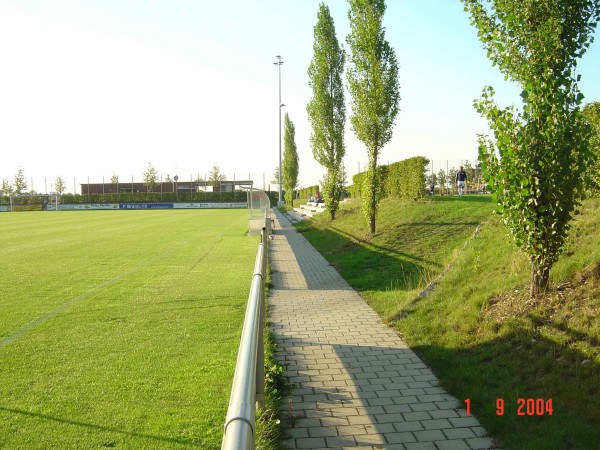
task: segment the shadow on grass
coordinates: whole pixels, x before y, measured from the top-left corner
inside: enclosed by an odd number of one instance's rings
[[[37,419],[45,420],[63,424],[72,425],[92,430],[115,433],[133,437],[146,439],[154,441],[178,444],[193,447],[203,447],[199,443],[186,439],[180,439],[135,432],[123,430],[117,428],[100,425],[62,418],[34,412],[11,408],[0,405],[0,411],[29,417]]]
[[[489,194],[467,194],[463,196],[453,195],[445,195],[443,196],[437,195],[430,199],[434,201],[455,202],[480,203],[488,203],[493,204],[493,197]]]
[[[570,328],[564,323],[559,322],[545,318],[539,316],[535,314],[528,314],[528,318],[537,326],[548,326],[564,333],[569,336],[570,339],[574,341],[583,341],[588,343],[592,346],[596,347],[600,349],[600,340],[593,336],[588,335],[580,331],[574,330]]]
[[[408,291],[425,288],[443,270],[443,263],[454,248],[463,243],[463,237],[469,236],[478,226],[480,222],[460,220],[451,221],[432,218],[432,221],[425,221],[393,224],[380,234],[373,236],[360,236],[337,227],[332,222],[326,227],[313,229],[311,225],[299,227],[297,231],[305,237],[314,247],[318,248],[323,255],[351,286],[358,291],[382,291],[399,290]],[[290,242],[295,231],[284,230],[275,230],[276,234],[282,235]],[[297,257],[302,258],[300,254],[292,244],[292,249]],[[305,276],[309,275],[302,264],[300,269]]]
[[[532,333],[530,329],[524,326],[514,328],[509,334],[469,347],[447,348],[431,345],[421,345],[413,348],[433,369],[447,389],[461,400],[470,399],[472,413],[479,417],[483,426],[501,441],[503,448],[532,450],[587,449],[597,448],[600,438],[600,365],[587,359],[585,353]],[[528,398],[530,406],[534,405],[537,399],[543,399],[543,406],[528,409]],[[504,408],[502,416],[496,413],[499,400]],[[552,415],[549,414],[548,400],[551,400]],[[589,341],[589,336],[580,336]]]
[[[592,363],[581,366],[584,354],[546,339],[532,340],[527,330],[521,329],[490,341],[469,347],[453,348],[425,345],[408,348],[329,343],[324,329],[324,340],[316,333],[312,340],[289,335],[281,340],[286,350],[285,363],[294,374],[289,380],[297,386],[285,415],[288,438],[300,438],[308,428],[308,437],[323,436],[329,447],[370,446],[416,442],[434,442],[442,448],[447,440],[457,439],[458,435],[474,448],[491,448],[482,444],[485,433],[474,418],[506,449],[540,450],[595,449],[600,441],[600,403],[599,386],[595,382],[600,374],[600,365]],[[343,367],[339,378],[324,382],[328,377],[308,365],[313,351],[323,352],[328,347],[333,355],[322,355],[330,361],[334,354]],[[552,355],[559,354],[570,363],[556,368]],[[352,434],[353,424],[366,427],[366,433]],[[334,427],[338,426],[339,435],[331,435],[320,427]],[[351,408],[357,409],[363,418],[345,416]],[[470,399],[470,418],[464,408],[466,398]],[[497,415],[497,405],[501,398],[503,414]],[[294,340],[290,348],[285,347],[285,338]],[[441,379],[442,386],[438,385],[434,373]],[[347,436],[345,432],[346,421],[350,421]],[[523,407],[519,410],[519,399],[524,399]],[[543,399],[543,407],[536,403],[536,399]],[[435,423],[436,432],[429,429]]]
[[[306,237],[294,229],[286,230],[275,230],[273,234],[281,236],[287,240],[299,264],[299,268],[309,289],[340,289],[338,280],[340,275],[357,291],[366,290],[384,291],[392,289],[414,289],[422,283],[423,273],[436,263],[412,255],[370,243],[335,228],[324,229],[319,231],[318,236],[311,236],[323,242],[325,249],[321,251],[328,257],[328,263],[312,245],[307,249],[302,242]],[[340,273],[328,274],[327,269],[329,264]],[[273,284],[277,285],[277,275],[275,275]]]
[[[392,247],[383,246],[351,234],[333,226],[332,226],[325,230],[320,230],[320,233],[327,234],[333,232],[346,240],[346,242],[355,242],[367,251],[374,251],[380,254],[387,255],[396,255],[402,258],[409,260],[417,261],[436,265],[435,262],[404,252],[399,251]],[[421,224],[414,223],[410,224],[402,224],[407,227],[415,225],[423,225]],[[442,225],[456,225],[454,224],[439,224]],[[434,224],[425,224],[428,225],[436,225]]]

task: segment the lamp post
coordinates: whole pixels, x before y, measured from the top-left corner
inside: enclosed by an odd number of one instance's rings
[[[281,109],[284,105],[281,101],[281,66],[283,63],[281,55],[276,55],[277,61],[273,63],[273,64],[278,66],[279,76],[279,139],[279,160],[278,183],[279,187],[278,200],[278,207],[283,206],[282,193],[282,148],[281,125]]]

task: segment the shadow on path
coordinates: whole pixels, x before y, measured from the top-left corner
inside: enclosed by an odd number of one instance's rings
[[[442,389],[434,375],[411,349],[391,346],[333,344],[326,346],[324,340],[308,341],[296,339],[293,346],[284,346],[286,350],[279,355],[288,367],[288,375],[296,387],[289,404],[284,406],[289,442],[288,448],[317,448],[368,447],[387,448],[402,444],[408,449],[427,443],[431,445],[455,445],[451,448],[492,448],[492,443],[474,416],[468,416],[461,403]]]

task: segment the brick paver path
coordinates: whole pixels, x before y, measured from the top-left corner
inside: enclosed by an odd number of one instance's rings
[[[277,211],[275,231],[270,247],[273,286],[270,291],[270,317],[278,345],[277,358],[285,365],[290,382],[296,385],[288,403],[283,405],[287,433],[285,443],[288,448],[439,449],[493,449],[493,443],[475,417],[466,415],[461,403],[442,389],[433,373],[379,317],[290,223],[286,218]]]

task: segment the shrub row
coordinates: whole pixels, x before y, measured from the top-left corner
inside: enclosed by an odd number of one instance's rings
[[[377,168],[381,180],[380,187],[379,198],[390,197],[404,198],[413,200],[423,198],[426,194],[426,172],[429,162],[427,158],[419,156],[411,158],[387,165],[382,165]],[[353,176],[353,185],[348,187],[348,191],[351,197],[361,197],[362,193],[366,172],[361,172]]]
[[[112,194],[71,194],[69,193],[61,195],[60,203],[67,204],[106,203],[161,203],[166,202],[170,203],[177,202],[206,202],[210,203],[227,202],[247,202],[247,192],[196,192],[194,193],[180,193],[177,195],[174,193],[128,193]],[[42,204],[42,198],[38,196],[29,197],[24,195],[13,200],[15,204],[28,205]],[[272,204],[277,202],[277,192],[269,192],[268,195]],[[11,204],[8,197],[0,197],[0,204],[5,205]]]
[[[298,193],[298,198],[301,199],[308,199],[310,195],[311,196],[315,194],[319,190],[319,186],[318,185],[314,185],[299,190]]]
[[[63,194],[61,197],[61,202],[66,204],[95,203],[124,203],[147,202],[206,202],[210,203],[223,202],[243,202],[247,201],[247,194],[244,192],[196,192],[192,193],[131,193],[109,194],[82,194]]]

